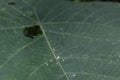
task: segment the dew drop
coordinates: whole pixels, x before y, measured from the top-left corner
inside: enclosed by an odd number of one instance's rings
[[[45,65],[48,66],[48,63],[46,61]]]
[[[53,48],[53,51],[55,51],[55,48]]]
[[[60,56],[57,56],[57,60],[60,59]]]
[[[64,61],[64,59],[61,60]]]
[[[50,61],[51,62],[53,62],[52,58]]]
[[[77,75],[73,74],[73,78],[74,77]]]

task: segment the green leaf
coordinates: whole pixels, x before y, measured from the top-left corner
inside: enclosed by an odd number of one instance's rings
[[[120,25],[119,21],[120,7],[118,3],[102,3],[98,2],[88,3],[75,3],[63,0],[20,0],[0,0],[0,80],[120,80],[120,75],[119,77],[120,71],[119,69],[120,65],[120,52],[119,48],[120,36],[119,38],[120,30]],[[43,33],[36,36],[32,39],[24,35],[24,29],[35,25],[39,25]]]

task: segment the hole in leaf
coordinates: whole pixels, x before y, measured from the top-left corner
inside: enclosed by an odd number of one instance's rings
[[[25,36],[33,39],[34,37],[40,35],[38,34],[43,34],[43,33],[39,25],[34,25],[30,27],[25,27],[23,30],[24,37]]]
[[[8,2],[8,5],[16,5],[16,3],[14,2]]]

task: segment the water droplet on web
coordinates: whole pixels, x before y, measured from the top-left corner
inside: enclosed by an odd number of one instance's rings
[[[61,60],[64,61],[64,59]]]
[[[52,58],[50,61],[51,62],[53,62]]]
[[[77,75],[73,74],[73,78],[74,77]]]
[[[46,61],[45,65],[48,66],[48,63]]]
[[[57,60],[60,59],[60,56],[57,56]]]
[[[53,48],[53,51],[55,51],[55,48]]]
[[[64,62],[65,61],[64,58],[60,59]]]

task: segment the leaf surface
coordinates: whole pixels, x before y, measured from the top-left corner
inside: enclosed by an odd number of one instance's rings
[[[119,44],[120,40],[119,36],[120,26],[119,28],[120,22],[119,24],[120,5],[117,3],[102,3],[98,2],[84,3],[73,3],[68,1],[60,0],[51,0],[53,1],[47,0],[14,0],[11,2],[15,2],[15,5],[11,5],[7,4],[12,0],[1,0],[0,3],[0,79],[3,80],[120,80],[120,75],[119,77],[120,72],[119,68],[120,66],[119,61],[120,63]],[[43,32],[43,35],[36,36],[34,39],[29,38],[24,35],[23,30],[26,27],[30,27],[36,24],[38,24],[41,28]]]

